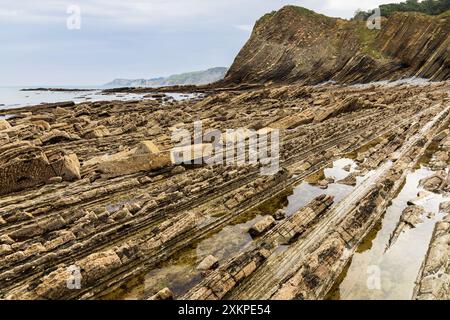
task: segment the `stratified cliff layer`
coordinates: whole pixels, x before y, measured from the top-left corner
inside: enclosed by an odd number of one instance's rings
[[[351,21],[328,17],[300,7],[286,6],[278,11],[266,15],[257,21],[251,37],[237,56],[224,81],[224,84],[282,82],[293,82],[297,81],[312,84],[330,80],[346,83],[366,82],[416,76],[437,80],[447,80],[450,75],[449,33],[450,27],[449,15],[445,13],[436,17],[415,13],[396,13],[387,19],[383,19],[380,30],[367,28],[366,23],[361,21]]]

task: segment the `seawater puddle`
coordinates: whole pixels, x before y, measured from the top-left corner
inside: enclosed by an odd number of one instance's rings
[[[169,287],[176,297],[185,293],[192,287],[198,283],[203,279],[201,272],[196,269],[197,265],[208,255],[213,255],[221,261],[241,251],[253,247],[252,237],[248,233],[248,229],[263,217],[257,213],[247,217],[244,222],[237,220],[226,226],[218,232],[214,233],[170,259],[162,263],[154,269],[134,279],[126,286],[120,289],[114,294],[106,299],[110,298],[119,299],[140,299],[147,298],[165,287]]]
[[[327,189],[322,189],[318,186],[304,181],[301,184],[294,188],[293,194],[287,198],[289,203],[285,210],[287,216],[290,216],[302,207],[306,205],[315,198],[323,194],[334,196],[334,204],[338,203],[351,193],[355,187],[342,184],[336,182],[329,184]],[[342,180],[355,171],[357,166],[353,159],[343,158],[333,162],[332,167],[326,168],[317,175],[315,179],[316,181],[321,179],[332,178],[336,181]],[[372,173],[370,172],[364,176],[356,177],[356,185],[358,185]],[[348,166],[350,164],[350,171],[344,170],[344,167]]]
[[[286,191],[275,197],[264,202],[254,209],[243,215],[236,218],[230,223],[219,231],[211,234],[199,241],[194,245],[161,264],[152,270],[134,279],[113,294],[104,298],[125,299],[140,299],[147,298],[165,287],[169,287],[176,296],[182,295],[203,279],[202,273],[195,269],[199,263],[208,255],[213,255],[219,259],[219,263],[242,251],[253,248],[255,242],[249,234],[248,229],[257,222],[262,219],[264,215],[272,213],[279,209],[284,209],[287,216],[291,215],[318,196],[324,194],[334,195],[336,204],[352,191],[355,187],[334,183],[330,184],[327,189],[322,189],[307,182],[302,182],[291,190]],[[353,160],[344,158],[333,162],[332,166],[320,172],[319,176],[327,178],[332,176],[336,181],[344,178],[355,170],[357,166]],[[357,183],[363,182],[364,177],[357,177]],[[351,167],[350,171],[343,170],[347,165]]]
[[[137,202],[137,200],[135,199],[128,199],[120,201],[113,203],[107,204],[105,207],[105,208],[108,212],[110,214],[114,213],[122,209],[125,205],[129,204],[133,204]]]
[[[439,203],[450,200],[439,194],[433,194],[421,204],[425,210],[422,216],[423,223],[419,223],[414,229],[406,228],[397,240],[388,249],[389,240],[398,223],[404,209],[408,206],[407,202],[416,198],[417,193],[424,190],[419,186],[419,181],[431,175],[435,172],[424,166],[422,166],[407,175],[406,182],[402,189],[386,211],[382,219],[369,234],[360,246],[347,267],[340,280],[328,294],[328,299],[356,300],[366,299],[371,300],[388,300],[411,299],[419,271],[428,249],[435,223],[442,219],[443,214],[439,212]]]

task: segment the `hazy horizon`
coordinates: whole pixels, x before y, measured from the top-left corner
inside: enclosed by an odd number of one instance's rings
[[[355,0],[321,0],[317,1],[249,0],[244,1],[232,0],[131,0],[126,2],[117,0],[84,0],[80,1],[48,0],[37,1],[27,0],[12,1],[0,0],[0,37],[2,44],[0,55],[0,65],[3,76],[0,82],[1,87],[50,86],[100,86],[117,78],[132,79],[147,79],[219,67],[229,67],[237,54],[249,37],[255,21],[265,14],[289,4],[301,6],[329,16],[351,18],[357,9],[371,9],[383,3],[400,2],[372,0],[362,2]],[[71,4],[80,9],[80,28],[71,29],[67,28],[67,20],[73,17],[74,12]]]

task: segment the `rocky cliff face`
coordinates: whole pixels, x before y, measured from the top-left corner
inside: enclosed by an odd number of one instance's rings
[[[381,30],[369,30],[363,21],[351,21],[328,17],[300,7],[286,6],[280,10],[266,15],[257,21],[250,39],[239,53],[224,80],[224,84],[282,82],[293,82],[298,81],[310,84],[331,80],[348,83],[365,82],[414,76],[440,80],[448,79],[450,75],[449,35],[450,21],[448,13],[435,17],[414,13],[396,13],[388,19],[383,18]]]

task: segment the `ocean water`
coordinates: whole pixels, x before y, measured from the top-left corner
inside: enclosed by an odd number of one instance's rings
[[[108,101],[119,100],[124,101],[145,99],[147,98],[142,98],[147,94],[116,93],[114,94],[104,94],[100,91],[104,88],[94,87],[76,87],[76,89],[86,89],[86,91],[64,92],[42,91],[20,91],[25,87],[0,87],[0,110],[37,105],[43,103],[51,103],[67,101],[71,101],[78,103],[89,101]],[[192,98],[194,96],[176,93],[166,94],[177,100]],[[71,89],[75,87],[57,87],[60,88]]]

